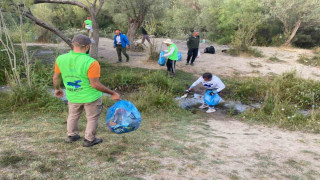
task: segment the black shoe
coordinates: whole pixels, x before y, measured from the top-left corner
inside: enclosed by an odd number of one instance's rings
[[[121,63],[122,61],[123,60],[118,60],[117,63]]]
[[[96,138],[92,141],[89,141],[85,139],[83,145],[83,147],[90,147],[103,142],[103,140],[101,139]]]
[[[74,135],[76,136],[68,136],[67,140],[66,141],[67,143],[71,143],[80,139],[80,136],[78,135]]]
[[[189,65],[194,66],[194,63],[192,63]]]
[[[129,59],[127,59],[126,62],[129,62]]]
[[[187,65],[189,65],[189,63],[184,64]]]

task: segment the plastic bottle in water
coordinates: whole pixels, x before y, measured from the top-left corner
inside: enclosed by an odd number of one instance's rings
[[[205,43],[205,39],[204,40],[203,38],[202,43]]]

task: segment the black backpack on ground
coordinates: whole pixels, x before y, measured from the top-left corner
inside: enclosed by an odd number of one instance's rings
[[[215,48],[212,46],[208,47],[206,47],[204,51],[204,53],[216,54],[215,53]]]

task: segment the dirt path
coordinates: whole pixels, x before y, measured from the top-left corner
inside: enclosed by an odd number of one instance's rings
[[[160,160],[164,168],[154,174],[144,176],[145,179],[228,179],[273,179],[277,180],[282,179],[320,179],[320,139],[319,135],[288,131],[256,125],[251,125],[235,120],[227,118],[223,115],[218,113],[210,116],[212,117],[200,126],[190,126],[188,135],[192,137],[189,142],[184,142],[185,146],[189,148],[195,147],[200,149],[193,153],[198,154],[193,160],[187,159],[161,158]]]
[[[297,74],[302,77],[320,80],[320,73],[319,68],[315,67],[306,66],[296,62],[300,55],[304,54],[308,56],[313,56],[312,50],[290,48],[290,49],[274,47],[254,47],[261,51],[265,57],[261,58],[245,57],[233,57],[220,51],[223,49],[228,49],[228,46],[224,46],[213,44],[217,50],[217,54],[207,54],[201,53],[201,57],[196,59],[195,66],[185,66],[187,50],[186,42],[179,40],[174,41],[183,55],[183,60],[177,63],[177,69],[193,73],[199,75],[205,72],[211,72],[217,75],[230,76],[236,75],[243,76],[257,76],[261,75],[263,76],[277,74],[281,74],[288,71],[296,70]],[[128,52],[132,60],[128,63],[124,63],[121,65],[126,65],[151,69],[165,69],[165,67],[161,67],[154,61],[147,61],[147,52]],[[106,38],[100,38],[100,45],[99,52],[101,57],[105,58],[109,63],[117,63],[117,55],[115,50],[113,47],[113,40]],[[206,43],[207,44],[201,44],[200,48],[203,52],[204,48],[211,45]],[[268,59],[271,57],[276,57],[281,61],[275,62]],[[156,39],[159,48],[161,43],[165,39]],[[164,44],[161,49],[166,49]]]

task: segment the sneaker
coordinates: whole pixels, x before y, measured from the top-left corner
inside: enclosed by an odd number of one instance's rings
[[[170,76],[171,78],[175,77],[175,73],[171,73]]]
[[[83,147],[90,147],[103,142],[103,140],[101,139],[96,138],[92,141],[89,141],[85,139],[83,145]]]
[[[129,62],[129,59],[127,59],[126,62]]]
[[[187,65],[189,65],[189,63],[184,64]]]
[[[211,108],[211,107],[205,112],[207,113],[211,113],[216,112],[215,108]]]
[[[118,60],[117,63],[121,63],[122,61],[123,60]]]
[[[76,136],[68,136],[67,140],[66,141],[67,143],[71,143],[80,139],[80,136],[78,135],[74,135]]]
[[[204,109],[210,107],[208,105],[204,104],[203,104],[198,108],[200,109]]]
[[[194,66],[194,63],[192,63],[189,65]]]

